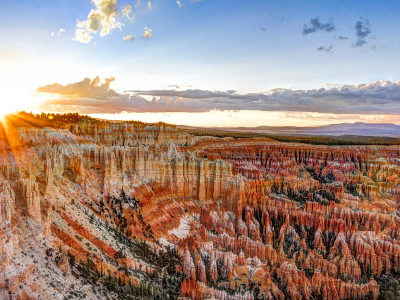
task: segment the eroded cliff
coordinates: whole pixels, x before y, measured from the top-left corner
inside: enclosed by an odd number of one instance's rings
[[[331,147],[281,143],[267,139],[234,139],[198,138],[164,124],[98,123],[94,124],[71,124],[62,128],[19,127],[2,130],[0,141],[0,295],[5,299],[127,299],[174,299],[178,297],[194,299],[377,299],[388,293],[397,293],[400,267],[400,149],[395,147]]]

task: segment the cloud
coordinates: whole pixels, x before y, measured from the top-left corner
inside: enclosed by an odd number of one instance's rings
[[[180,0],[176,0],[176,2],[179,8],[183,7],[185,5],[183,4],[182,4]]]
[[[365,25],[362,21],[357,21],[355,27],[357,37],[361,38],[365,38],[371,33],[369,21],[367,20]]]
[[[141,0],[137,0],[135,6],[136,7],[137,7],[141,6],[142,2],[141,4]]]
[[[336,36],[333,38],[337,39],[342,40],[346,40],[349,38],[346,36]]]
[[[147,7],[150,11],[152,9],[152,5],[151,1],[148,1],[147,3]]]
[[[60,28],[57,33],[58,36],[62,36],[60,35],[67,30],[64,30],[66,29]],[[51,34],[51,36],[55,36],[55,31],[52,31]]]
[[[67,85],[53,84],[38,88],[38,92],[54,93],[60,96],[65,96],[69,99],[55,99],[44,102],[42,109],[46,111],[64,109],[74,110],[81,113],[111,113],[132,112],[208,112],[214,110],[226,111],[243,110],[307,112],[342,114],[382,114],[393,115],[400,111],[400,81],[395,82],[387,81],[377,81],[369,84],[351,85],[344,85],[335,87],[307,90],[275,89],[266,93],[251,93],[241,94],[234,91],[212,91],[195,89],[181,90],[140,90],[128,91],[129,94],[120,94],[109,88],[114,78],[107,79],[105,83],[100,84],[100,80],[97,76],[93,81],[87,78],[80,82]]]
[[[317,48],[317,51],[323,51],[333,53],[331,50],[332,50],[333,46],[333,44],[328,45],[330,46],[321,46]]]
[[[315,17],[317,18],[311,18],[310,22],[311,26],[308,26],[306,23],[304,26],[302,34],[305,35],[316,32],[316,31],[320,31],[320,30],[328,32],[333,30],[335,29],[332,17],[328,22],[324,24],[319,21],[319,17]]]
[[[134,41],[134,37],[131,35],[127,35],[129,36],[123,37],[123,41],[126,42],[133,42]]]
[[[175,0],[175,1],[179,8],[181,8],[185,6],[185,2],[184,4],[182,0]],[[190,3],[202,2],[202,0],[191,0],[190,1],[186,1],[187,3],[191,2]]]
[[[370,25],[370,24],[368,20],[365,22],[361,21],[357,21],[355,27],[356,35],[358,39],[354,44],[353,42],[353,47],[360,47],[367,43],[367,41],[365,40],[371,32]]]
[[[130,16],[130,15],[132,11],[132,6],[128,4],[129,5],[127,5],[122,9],[122,13],[124,17],[125,16],[128,19],[132,21],[134,19],[135,15]]]
[[[190,85],[186,85],[176,84],[174,85],[168,85],[168,88],[172,88],[179,89],[186,87],[193,87]]]
[[[144,33],[142,37],[140,38],[145,39],[149,39],[152,35],[152,29],[150,29],[146,27],[144,27]]]
[[[84,43],[89,43],[93,38],[85,29],[81,29],[79,28],[75,30],[75,37],[71,39],[74,41]]]
[[[100,36],[104,36],[110,34],[113,29],[117,28],[121,29],[122,24],[116,20],[118,13],[116,8],[117,2],[116,0],[92,0],[92,2],[96,8],[91,10],[86,21],[78,21],[76,25],[78,29],[75,31],[81,36],[90,36],[90,32],[96,33],[100,30]],[[81,42],[82,38],[81,40],[76,34],[73,40]],[[84,42],[87,42],[88,38],[86,38]],[[84,30],[87,33],[83,33]],[[89,41],[92,39],[90,37]]]
[[[355,48],[356,47],[360,47],[367,43],[364,39],[360,39],[358,40],[354,43],[351,45]]]
[[[90,78],[86,78],[79,82],[63,85],[56,83],[43,86],[36,89],[36,92],[55,94],[62,96],[75,97],[88,97],[96,99],[107,99],[111,97],[117,97],[122,95],[110,88],[110,84],[116,79],[114,77],[106,78],[102,84],[99,75],[92,80]]]

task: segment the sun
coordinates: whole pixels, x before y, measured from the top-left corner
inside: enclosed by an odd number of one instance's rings
[[[0,118],[3,122],[6,115],[14,113],[18,109],[15,107],[17,107],[14,103],[10,103],[7,101],[5,101],[5,102],[1,104],[0,113]]]
[[[2,96],[0,102],[0,117],[4,122],[4,117],[9,114],[12,114],[22,110],[31,110],[32,105],[35,101],[34,97],[30,96],[29,93],[23,92],[17,92],[13,89],[14,90],[6,90]]]
[[[5,102],[1,103],[0,112],[0,122],[4,125],[6,120],[6,116],[11,114],[17,111],[17,109],[14,109],[14,104],[7,103],[9,102],[7,101],[3,101]]]

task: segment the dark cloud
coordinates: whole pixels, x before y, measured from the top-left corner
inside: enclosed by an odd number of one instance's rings
[[[328,45],[330,46],[321,46],[317,48],[317,51],[322,51],[334,53],[332,52],[331,51],[333,47],[333,44]]]
[[[379,81],[369,84],[361,84],[357,86],[347,85],[336,87],[307,90],[277,89],[272,90],[267,93],[254,93],[240,94],[235,91],[213,91],[194,89],[189,89],[184,91],[172,90],[138,90],[128,91],[131,95],[122,95],[118,94],[114,97],[97,99],[88,97],[91,93],[86,93],[85,96],[66,99],[57,99],[46,101],[41,108],[45,111],[76,111],[82,113],[110,113],[133,112],[162,112],[166,113],[177,112],[206,112],[212,110],[250,110],[273,111],[312,112],[346,114],[394,114],[400,110],[400,82]],[[59,95],[72,95],[60,89]],[[150,96],[151,101],[146,100]]]
[[[365,25],[362,21],[357,21],[355,27],[357,37],[361,38],[365,38],[371,33],[369,21],[367,20]]]
[[[371,32],[369,20],[365,21],[357,21],[355,26],[356,36],[358,38],[356,42],[354,44],[353,42],[353,47],[360,47],[367,43],[367,41],[365,40]]]
[[[328,32],[334,30],[335,28],[333,23],[333,19],[330,19],[330,21],[326,23],[322,23],[319,21],[319,17],[315,17],[317,18],[311,18],[310,23],[311,24],[310,26],[306,24],[304,26],[302,34],[305,35],[316,32],[316,31],[320,31],[320,30]]]
[[[256,23],[260,26],[260,30],[264,32],[266,31],[266,29],[262,24],[257,21]]]
[[[354,47],[360,47],[367,43],[364,39],[359,39],[354,43],[351,45]]]
[[[110,89],[110,85],[115,79],[114,77],[106,78],[102,84],[99,75],[92,80],[90,78],[86,78],[79,82],[73,83],[66,85],[62,85],[58,83],[51,84],[36,88],[36,92],[41,92],[73,97],[88,97],[98,99],[107,99],[110,97],[122,96],[114,90]]]
[[[335,36],[335,39],[343,40],[347,40],[349,38],[346,36]]]

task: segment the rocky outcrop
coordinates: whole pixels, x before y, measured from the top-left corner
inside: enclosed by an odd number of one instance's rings
[[[172,143],[180,145],[192,145],[194,138],[188,133],[178,130],[172,125],[161,123],[152,124],[138,123],[116,123],[104,122],[100,124],[95,124],[79,125],[75,124],[70,126],[70,131],[74,134],[82,137],[86,139],[92,140],[96,143],[107,146],[134,146],[139,144],[148,145],[160,145]]]
[[[13,189],[12,189],[10,181],[4,180],[0,182],[0,224],[4,222],[10,223],[11,221],[12,214],[14,213],[15,209],[15,194]]]
[[[24,211],[31,217],[36,220],[40,223],[41,219],[40,202],[40,197],[39,184],[29,179],[21,179],[15,183],[16,199],[16,206],[20,209]]]
[[[0,296],[12,289],[16,295],[23,295],[18,284],[5,285],[5,278],[26,282],[29,287],[22,290],[30,297],[37,297],[40,288],[49,300],[56,289],[45,279],[39,283],[34,283],[22,275],[28,268],[27,264],[37,262],[39,272],[47,268],[60,271],[65,280],[58,278],[58,282],[75,282],[74,273],[85,272],[102,284],[107,281],[110,286],[125,283],[124,292],[136,289],[130,286],[162,273],[169,284],[173,274],[179,273],[180,296],[195,299],[247,300],[267,299],[377,299],[385,276],[395,279],[400,267],[400,162],[400,149],[392,147],[330,147],[280,143],[267,139],[253,139],[241,140],[194,137],[167,124],[110,123],[100,121],[92,124],[69,124],[66,129],[46,128],[19,128],[12,143],[0,138],[3,150],[0,160]],[[179,257],[174,261],[165,261],[165,254],[174,252]],[[149,252],[158,257],[146,260]],[[96,298],[89,289],[86,294]],[[86,266],[78,269],[78,263]]]

